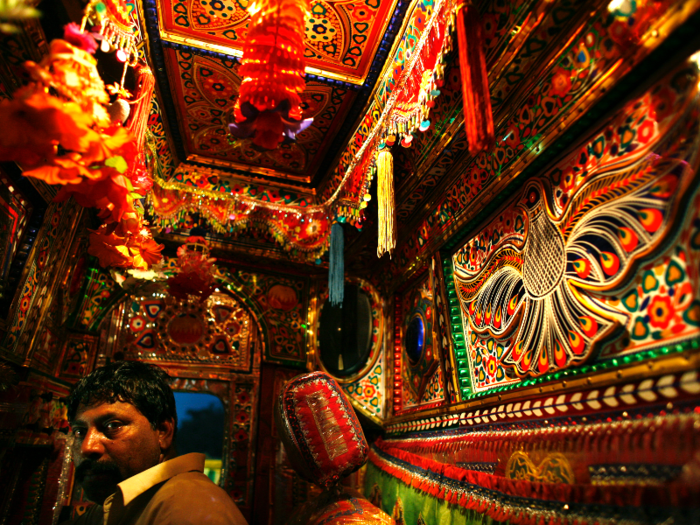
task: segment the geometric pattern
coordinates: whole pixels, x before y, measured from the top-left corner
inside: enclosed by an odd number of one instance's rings
[[[581,416],[598,412],[602,409],[613,410],[630,410],[669,401],[677,403],[700,394],[700,376],[697,370],[690,370],[641,380],[624,384],[554,395],[534,397],[518,402],[503,402],[489,408],[460,412],[388,425],[386,429],[389,434],[460,427],[477,428],[484,425],[491,425],[502,422],[521,421],[542,417]]]
[[[249,312],[233,298],[221,293],[216,293],[203,304],[179,302],[161,298],[162,294],[156,293],[150,297],[128,301],[129,308],[123,330],[126,344],[124,351],[127,358],[223,365],[234,370],[248,371],[251,365],[252,323]]]
[[[344,120],[357,93],[346,88],[310,81],[301,95],[303,118],[314,118],[313,124],[306,130],[298,134],[295,142],[285,144],[274,150],[261,150],[253,148],[247,141],[237,141],[230,138],[227,125],[231,118],[231,108],[238,96],[241,80],[238,70],[240,62],[221,58],[207,57],[188,52],[166,48],[164,53],[170,74],[170,86],[177,105],[179,122],[185,141],[187,153],[193,155],[192,159],[202,162],[213,162],[265,175],[275,171],[300,182],[309,182],[320,165],[333,137]]]
[[[361,85],[368,73],[377,48],[396,6],[397,0],[381,1],[375,0],[312,0],[307,11],[304,54],[308,72]],[[157,2],[161,29],[161,36],[164,40],[181,43],[230,55],[241,56],[246,37],[249,14],[246,8],[251,3],[228,0],[162,0]]]
[[[395,371],[394,386],[394,413],[429,408],[444,403],[445,397],[443,371],[440,365],[440,343],[434,336],[437,330],[436,316],[438,315],[435,305],[435,277],[431,268],[408,287],[395,296],[395,336],[394,367]],[[407,346],[410,340],[409,334],[410,326],[422,326],[422,337],[418,354],[411,357]]]

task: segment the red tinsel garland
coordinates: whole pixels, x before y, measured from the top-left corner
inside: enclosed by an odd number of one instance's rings
[[[697,506],[695,490],[683,485],[666,486],[616,485],[601,486],[585,484],[543,483],[513,479],[465,469],[419,456],[394,447],[380,439],[370,448],[369,459],[376,467],[406,484],[432,496],[480,513],[499,521],[507,520],[514,525],[538,523],[542,516],[535,511],[525,512],[507,503],[496,502],[489,498],[466,491],[453,491],[434,478],[440,476],[486,489],[507,496],[578,504],[632,506],[652,506],[669,507],[682,505],[687,506]],[[432,473],[430,476],[412,472],[377,454],[374,447],[396,459]],[[556,517],[558,523],[572,523],[574,518],[564,515]],[[581,521],[579,516],[579,524],[597,522],[595,517]]]
[[[457,32],[459,47],[459,59],[462,84],[465,126],[470,155],[474,155],[483,150],[493,147],[495,140],[494,127],[483,41],[483,34],[477,8],[470,4],[468,0],[463,0],[457,7],[456,17]]]
[[[284,139],[294,140],[295,134],[310,125],[310,120],[302,121],[301,100],[299,94],[306,87],[303,79],[305,65],[304,52],[305,16],[308,6],[308,0],[259,0],[250,20],[240,73],[243,79],[233,113],[235,121],[229,125],[233,135],[242,138],[250,137],[256,146],[267,149],[276,149]]]

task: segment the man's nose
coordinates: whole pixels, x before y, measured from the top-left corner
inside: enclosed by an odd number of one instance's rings
[[[81,444],[80,450],[82,457],[98,459],[104,452],[104,447],[102,441],[102,434],[94,428],[90,428],[86,431],[86,435]]]

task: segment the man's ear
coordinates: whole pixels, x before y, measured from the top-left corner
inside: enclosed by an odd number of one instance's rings
[[[173,419],[167,419],[157,425],[156,430],[158,434],[159,440],[159,444],[162,452],[166,452],[172,447],[175,427]]]

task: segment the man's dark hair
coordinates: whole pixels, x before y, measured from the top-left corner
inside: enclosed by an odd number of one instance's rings
[[[148,420],[154,429],[159,424],[167,420],[172,419],[177,429],[177,416],[174,395],[169,384],[170,376],[159,367],[138,361],[117,361],[97,369],[79,381],[72,390],[67,401],[69,421],[75,418],[78,408],[81,404],[87,407],[105,403],[125,402],[134,405]]]

